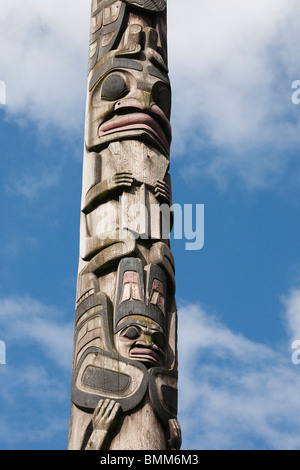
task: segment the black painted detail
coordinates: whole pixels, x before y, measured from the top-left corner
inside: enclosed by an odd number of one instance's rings
[[[177,373],[173,371],[168,371],[162,368],[156,368],[156,367],[149,370],[150,379],[149,386],[150,396],[153,407],[158,417],[166,424],[169,420],[177,417],[177,388],[169,385],[170,379],[177,384]]]
[[[161,387],[162,395],[164,402],[165,403],[166,403],[170,410],[174,415],[174,416],[177,415],[177,409],[178,393],[177,389],[174,388],[166,385],[162,385]]]
[[[101,94],[102,98],[109,100],[117,100],[123,96],[128,90],[127,85],[123,77],[118,74],[114,73],[106,78],[103,83],[102,88]]]
[[[140,63],[134,60],[126,58],[115,58],[111,57],[103,64],[98,68],[96,67],[97,71],[95,69],[89,83],[89,90],[91,91],[94,86],[99,82],[101,78],[111,71],[115,69],[130,69],[142,72],[143,71],[143,67],[142,63]]]
[[[109,392],[121,392],[125,390],[128,386],[130,382],[130,378],[126,375],[112,371],[93,366],[88,366],[85,370],[82,377],[82,383],[87,386],[89,386],[100,391]]]
[[[147,10],[152,11],[160,12],[165,10],[166,8],[166,0],[125,0],[127,4],[128,3],[134,6],[136,6]]]
[[[71,398],[73,403],[80,408],[92,412],[95,408],[99,400],[109,398],[119,402],[124,412],[128,411],[138,406],[144,397],[148,387],[149,377],[146,367],[142,364],[132,360],[123,358],[116,354],[105,351],[95,347],[91,347],[86,350],[79,361],[73,373],[72,382]],[[113,370],[109,369],[106,365],[107,361],[114,364],[114,369],[119,369],[121,364],[127,369],[131,369],[131,372],[136,371],[136,377],[134,383],[130,375],[121,374],[120,388],[117,388],[117,378],[114,374],[119,375]],[[99,383],[99,380],[105,380],[109,377],[109,384]],[[91,367],[101,369],[101,372],[93,370],[87,371]],[[92,362],[86,366],[82,363]],[[96,362],[98,357],[99,364]]]
[[[164,113],[168,119],[170,118],[171,106],[171,93],[170,88],[166,86],[163,82],[156,82],[153,87],[152,92],[152,98],[155,103]]]

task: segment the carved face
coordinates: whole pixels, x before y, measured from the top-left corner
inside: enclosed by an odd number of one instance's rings
[[[171,100],[170,84],[166,73],[162,71],[162,66],[154,65],[155,59],[161,57],[149,47],[144,61],[125,58],[119,58],[112,55],[106,62],[97,64],[91,73],[89,85],[90,90],[88,100],[86,126],[86,144],[89,151],[96,151],[113,141],[125,139],[140,139],[149,141],[168,157],[172,137],[170,124]]]
[[[161,327],[155,322],[147,317],[137,316],[129,316],[122,320],[118,332],[115,336],[116,348],[119,354],[124,357],[144,363],[147,367],[162,366],[164,362],[166,351],[166,343],[165,336]]]

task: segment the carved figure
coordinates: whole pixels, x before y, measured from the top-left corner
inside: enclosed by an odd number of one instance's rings
[[[175,293],[175,268],[168,237],[163,227],[172,227],[172,211],[162,210],[171,206],[171,183],[169,174],[171,91],[168,75],[166,21],[166,0],[92,0],[90,50],[85,135],[80,236],[80,252],[75,320],[71,415],[69,439],[69,449],[134,449],[179,449],[181,444],[180,428],[177,419],[177,329]]]

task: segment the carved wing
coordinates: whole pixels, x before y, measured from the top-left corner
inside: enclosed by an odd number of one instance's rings
[[[143,364],[128,360],[124,360],[116,354],[105,351],[95,347],[91,347],[85,351],[78,364],[73,378],[72,389],[72,400],[78,407],[88,410],[94,410],[99,400],[108,398],[120,403],[124,412],[132,409],[140,403],[146,392],[149,381],[149,377],[146,369]]]

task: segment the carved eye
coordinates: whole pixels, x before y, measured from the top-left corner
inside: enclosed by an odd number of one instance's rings
[[[133,340],[138,338],[140,336],[140,332],[138,328],[133,326],[131,326],[125,331],[124,336],[127,337],[129,339]]]
[[[170,116],[171,108],[171,92],[169,88],[163,83],[162,82],[158,82],[153,86],[152,93],[152,98],[155,103],[164,113],[168,118]]]
[[[101,94],[102,98],[109,100],[116,100],[118,99],[125,94],[128,90],[127,85],[125,79],[121,76],[117,74],[113,74],[113,75],[108,76],[105,80],[102,86],[102,90]]]

